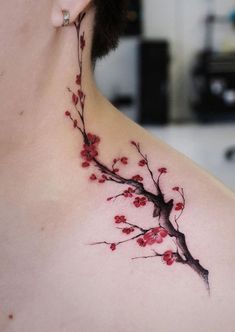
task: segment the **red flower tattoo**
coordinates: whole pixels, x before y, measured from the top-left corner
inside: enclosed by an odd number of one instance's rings
[[[76,76],[76,84],[80,86],[81,84],[81,74],[80,74]]]
[[[152,229],[143,236],[143,238],[148,245],[152,245],[156,243],[162,243],[164,238],[168,235],[168,233],[165,229],[160,227],[155,227],[157,228]]]
[[[76,94],[75,96],[74,92],[72,96],[72,100],[75,106],[76,105],[78,104],[78,100],[79,100],[77,96]]]
[[[163,167],[164,168],[159,168],[158,171],[162,174],[166,174],[167,173],[167,169]]]
[[[126,190],[124,190],[123,195],[124,197],[128,198],[133,197],[133,195],[135,192],[136,191],[132,188],[130,187]]]
[[[136,175],[131,178],[136,181],[141,182],[143,181],[143,177],[139,175]]]
[[[147,164],[145,160],[143,159],[139,161],[138,165],[142,167],[146,165]]]
[[[123,233],[128,235],[133,232],[135,231],[134,227],[131,227],[127,228],[123,228],[122,231]]]
[[[128,167],[130,157],[125,156],[112,158],[110,163],[102,161],[99,152],[101,140],[100,136],[93,133],[87,132],[86,124],[84,114],[85,110],[86,94],[82,87],[83,79],[83,68],[82,55],[86,46],[85,33],[81,33],[81,24],[86,14],[79,15],[75,24],[79,40],[78,57],[79,72],[76,76],[74,84],[76,84],[75,93],[71,88],[67,88],[71,96],[73,110],[65,110],[65,116],[72,121],[73,126],[83,138],[83,145],[79,154],[82,161],[82,167],[92,169],[89,178],[90,182],[97,186],[108,183],[118,185],[122,188],[119,193],[107,198],[107,202],[115,202],[116,199],[125,199],[125,206],[129,203],[130,207],[147,209],[151,212],[152,218],[146,217],[146,220],[139,220],[137,213],[136,220],[132,222],[129,218],[127,211],[123,212],[117,211],[113,219],[113,225],[119,230],[121,239],[118,241],[106,241],[92,242],[91,245],[101,245],[108,246],[112,252],[119,246],[133,242],[139,250],[147,251],[147,253],[131,259],[161,258],[162,262],[169,266],[175,263],[189,266],[204,282],[209,291],[209,271],[201,265],[199,259],[193,257],[187,242],[186,236],[180,229],[179,224],[186,206],[186,202],[184,189],[177,184],[170,191],[166,193],[162,184],[162,179],[167,177],[169,173],[167,168],[160,165],[156,168],[152,167],[147,154],[144,153],[140,144],[137,139],[131,140],[130,145],[137,154],[139,159],[137,167],[143,167],[144,175],[141,175],[135,170],[134,174],[127,177],[121,174],[123,169]],[[153,186],[153,190],[149,190],[145,183],[148,177]],[[161,245],[170,246],[166,252]],[[154,173],[153,169],[157,169]]]
[[[175,261],[173,252],[171,250],[167,250],[169,251],[164,252],[163,257],[163,261],[166,262],[167,265],[172,265],[174,262]]]
[[[94,173],[90,175],[90,180],[94,181],[97,180],[97,177]]]
[[[147,243],[145,242],[143,238],[139,238],[138,240],[137,238],[137,242],[140,247],[145,247]]]
[[[184,206],[183,203],[179,202],[178,204],[177,202],[175,209],[176,211],[183,210]]]
[[[122,157],[120,160],[122,164],[127,165],[128,163],[128,158],[126,157]]]
[[[127,220],[125,216],[124,215],[118,216],[120,215],[117,215],[114,217],[115,223],[119,224],[120,223],[125,223]]]
[[[133,200],[133,204],[136,205],[134,206],[138,208],[146,205],[147,201],[146,197],[142,196],[144,197],[136,197],[134,201]]]
[[[82,36],[80,36],[80,45],[82,51],[85,47],[86,43],[85,44],[84,32]]]
[[[113,242],[110,246],[110,248],[112,251],[116,250],[116,244],[114,243]]]

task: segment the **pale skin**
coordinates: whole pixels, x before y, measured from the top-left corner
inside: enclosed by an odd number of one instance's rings
[[[114,332],[193,331],[233,331],[235,327],[234,307],[235,303],[235,252],[234,248],[235,228],[235,195],[215,179],[186,158],[127,119],[104,98],[95,84],[90,59],[91,38],[94,9],[88,0],[53,1],[47,0],[33,1],[2,1],[0,15],[0,90],[1,98],[0,121],[1,125],[0,138],[0,211],[0,331],[19,331]],[[132,245],[120,247],[114,253],[104,246],[90,246],[91,241],[120,240],[112,221],[115,214],[122,212],[131,219],[148,220],[151,214],[148,209],[136,210],[121,201],[107,203],[106,198],[119,192],[112,185],[102,186],[90,184],[88,179],[90,172],[82,168],[79,155],[83,139],[64,117],[64,111],[72,105],[66,89],[74,86],[74,78],[78,70],[77,57],[77,36],[74,26],[60,27],[62,21],[61,8],[69,8],[72,22],[85,9],[87,14],[83,24],[87,45],[84,52],[83,71],[83,84],[86,95],[86,122],[90,131],[100,136],[100,157],[107,162],[117,155],[126,155],[134,161],[129,170],[135,170],[136,153],[128,143],[132,139],[139,140],[153,167],[166,166],[169,172],[162,185],[167,195],[173,186],[178,184],[184,188],[187,202],[181,226],[192,252],[209,271],[211,292],[209,297],[200,278],[187,267],[175,264],[170,267],[163,264],[160,259],[152,259],[131,261],[131,258],[142,254],[141,248]]]

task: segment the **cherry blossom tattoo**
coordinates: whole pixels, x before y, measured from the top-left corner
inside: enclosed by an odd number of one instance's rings
[[[194,258],[189,249],[186,240],[185,234],[180,231],[179,222],[180,221],[186,205],[184,189],[179,186],[172,187],[172,194],[174,198],[166,200],[161,184],[162,178],[168,174],[168,169],[165,167],[159,167],[156,174],[152,171],[148,157],[142,150],[140,143],[135,140],[131,140],[130,144],[136,152],[139,158],[137,169],[145,169],[153,185],[154,190],[150,191],[146,189],[144,177],[140,175],[137,170],[131,177],[125,177],[121,173],[123,167],[128,167],[129,159],[125,156],[114,158],[110,164],[104,163],[99,157],[99,153],[100,137],[92,133],[87,132],[85,120],[85,106],[86,96],[82,86],[82,77],[83,51],[86,46],[85,31],[81,32],[81,25],[86,13],[82,13],[78,18],[75,24],[78,36],[78,57],[79,71],[75,81],[77,87],[74,91],[68,88],[71,98],[73,109],[65,112],[66,117],[72,121],[73,127],[79,131],[83,139],[83,146],[80,153],[81,162],[81,166],[88,170],[93,169],[89,173],[89,181],[100,185],[109,182],[119,184],[121,188],[119,193],[107,198],[107,202],[115,202],[116,199],[128,199],[132,207],[136,209],[148,208],[152,210],[152,216],[157,225],[153,227],[144,227],[137,222],[129,220],[125,214],[121,213],[114,216],[112,221],[120,233],[120,239],[118,242],[108,241],[100,241],[91,243],[91,245],[105,245],[113,252],[120,246],[133,242],[139,247],[146,251],[150,250],[150,253],[137,257],[131,259],[137,259],[160,258],[168,267],[175,263],[186,265],[196,272],[204,282],[209,292],[209,271],[200,264],[199,260]],[[161,252],[161,243],[170,243],[169,249]]]

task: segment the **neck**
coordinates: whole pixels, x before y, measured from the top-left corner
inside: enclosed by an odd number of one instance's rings
[[[43,156],[43,151],[50,151],[56,150],[55,143],[62,148],[71,143],[71,129],[66,124],[64,118],[64,111],[71,106],[71,96],[68,91],[68,86],[72,89],[77,89],[75,82],[76,75],[80,70],[81,60],[78,56],[78,44],[77,33],[75,25],[70,26],[62,29],[55,29],[45,23],[41,25],[46,31],[37,31],[36,27],[32,32],[29,44],[25,43],[24,54],[19,60],[20,64],[13,65],[8,69],[7,67],[3,68],[0,82],[3,97],[0,115],[0,121],[2,125],[2,129],[0,133],[0,154],[3,158],[13,154],[20,156],[25,150],[37,151],[41,158],[48,156]],[[86,38],[86,46],[83,51],[82,58],[82,88],[86,96],[86,115],[90,123],[94,122],[100,116],[99,112],[103,107],[99,107],[103,99],[94,82],[92,66],[90,59],[91,41],[91,32],[88,28],[91,24],[94,14],[91,8],[84,18],[81,26],[80,33],[85,33]],[[46,40],[43,39],[41,43],[37,42],[40,40],[39,34],[47,36]]]

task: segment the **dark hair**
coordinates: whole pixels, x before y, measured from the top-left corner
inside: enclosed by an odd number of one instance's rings
[[[92,61],[94,62],[98,59],[108,54],[112,50],[116,49],[118,45],[119,38],[124,29],[127,15],[127,9],[129,0],[93,0],[95,7],[95,15],[93,36],[92,49]]]

